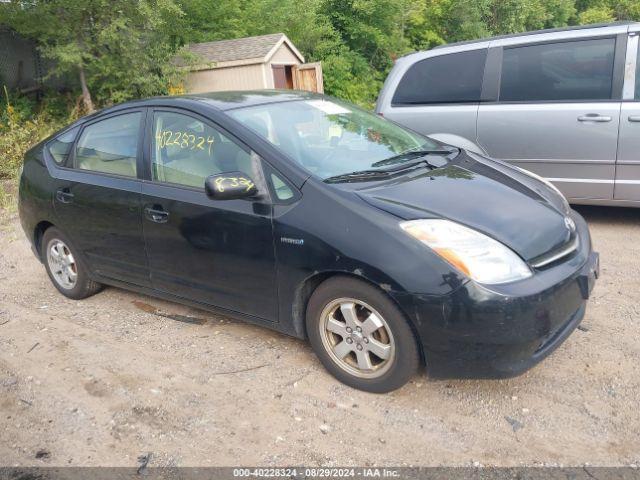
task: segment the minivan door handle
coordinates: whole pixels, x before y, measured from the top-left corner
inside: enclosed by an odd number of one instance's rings
[[[56,192],[55,196],[58,201],[62,203],[71,203],[73,200],[74,194],[70,192],[68,188],[61,188],[56,191]]]
[[[147,207],[144,209],[145,215],[148,219],[154,222],[159,223],[167,223],[169,216],[169,212],[165,211],[159,206],[155,205],[152,207]]]
[[[628,121],[631,122],[640,122],[640,115],[632,115],[628,117]]]
[[[598,114],[589,114],[581,116],[578,117],[578,121],[583,122],[592,122],[603,123],[612,121],[612,117]]]

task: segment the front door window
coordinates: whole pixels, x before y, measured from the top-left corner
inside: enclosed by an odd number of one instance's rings
[[[152,179],[156,181],[203,189],[205,180],[208,176],[224,172],[239,171],[255,179],[256,162],[251,154],[215,128],[193,117],[179,113],[159,111],[154,114],[151,162]]]

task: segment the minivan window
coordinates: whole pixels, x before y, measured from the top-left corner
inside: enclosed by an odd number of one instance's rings
[[[612,98],[613,72],[615,45],[615,38],[574,41],[509,48],[504,49],[499,101],[552,101],[607,100]]]
[[[116,116],[97,122],[85,127],[77,144],[75,161],[76,168],[130,177],[136,177],[136,163],[141,115],[140,111]]]
[[[486,48],[464,52],[433,57],[418,62],[411,66],[399,83],[391,104],[413,104],[456,103],[479,102],[482,88],[482,80],[487,52]]]
[[[225,172],[240,171],[254,178],[254,172],[252,155],[213,127],[191,116],[172,112],[155,112],[154,117],[154,130],[151,159],[153,180],[199,188],[204,188],[205,179],[211,175]]]
[[[79,130],[79,127],[75,127],[52,140],[48,145],[48,149],[56,164],[61,165],[65,165],[69,156],[73,143]]]

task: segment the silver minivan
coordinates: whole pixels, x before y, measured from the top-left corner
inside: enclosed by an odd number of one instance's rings
[[[419,132],[451,144],[505,160],[546,178],[554,183],[572,203],[630,206],[640,207],[640,52],[639,45],[640,23],[616,23],[533,32],[448,45],[400,57],[390,73],[380,94],[376,108],[377,113]]]

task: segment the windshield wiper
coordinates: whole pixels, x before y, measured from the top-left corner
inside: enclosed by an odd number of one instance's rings
[[[390,171],[382,170],[362,170],[338,175],[326,178],[323,182],[330,183],[336,183],[353,180],[365,180],[374,178],[379,177],[388,177],[391,173]]]
[[[419,149],[409,150],[402,153],[374,163],[373,162],[372,167],[379,167],[401,163],[406,159],[416,157],[422,157],[432,155],[448,156],[455,153],[459,152],[459,148],[453,147],[446,149]]]
[[[418,167],[422,165],[427,165],[436,168],[437,166],[430,164],[425,158],[417,161],[409,163],[402,163],[393,168],[381,169],[370,169],[342,174],[331,177],[324,180],[327,183],[334,183],[352,180],[366,180],[381,177],[388,177],[403,171]]]
[[[330,177],[324,180],[327,183],[335,183],[353,180],[365,180],[388,176],[423,165],[433,168],[439,168],[444,166],[448,163],[447,160],[435,161],[432,159],[423,158],[432,155],[447,156],[459,152],[458,148],[453,147],[452,149],[411,150],[375,163],[370,166],[375,167],[394,166],[391,168],[377,168],[351,172]],[[418,157],[418,161],[410,162],[401,160],[408,157]]]

